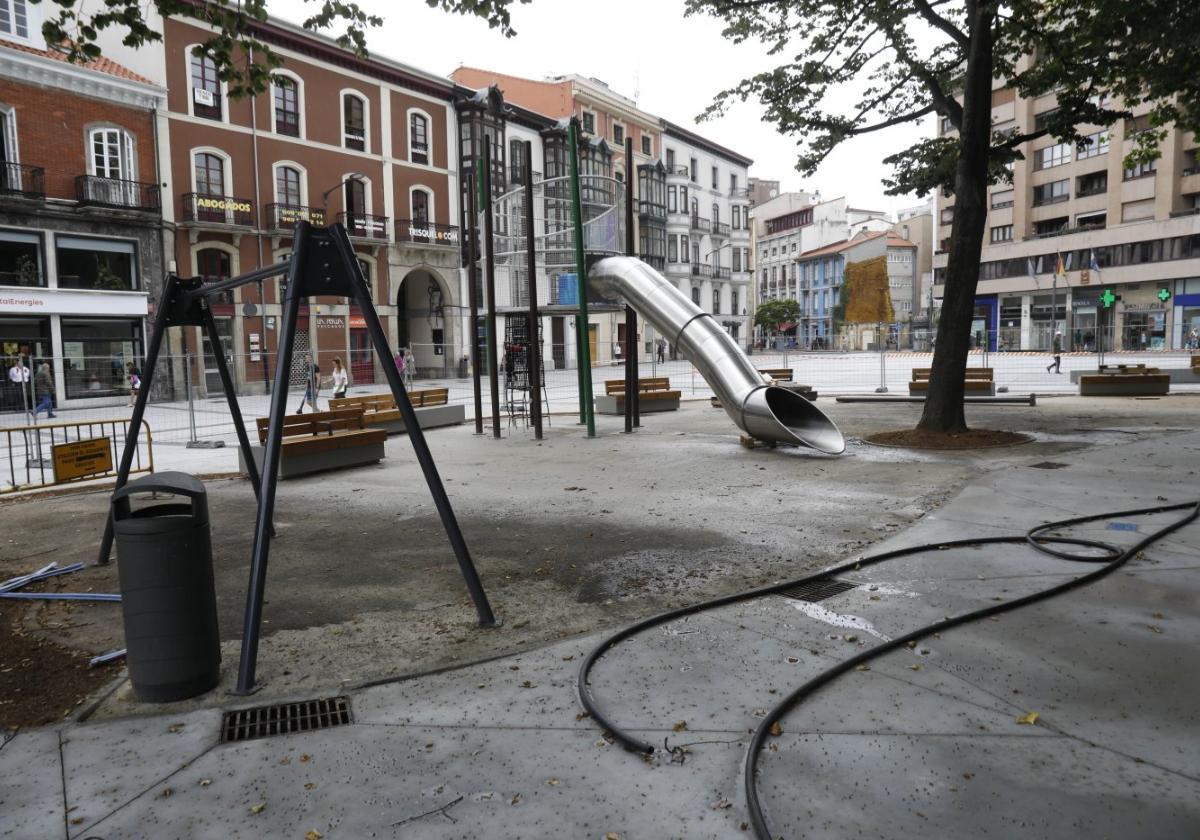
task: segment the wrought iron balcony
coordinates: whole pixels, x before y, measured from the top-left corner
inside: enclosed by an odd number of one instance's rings
[[[677,165],[668,168],[667,173],[670,176],[690,178],[690,167]]]
[[[76,176],[76,198],[80,204],[157,213],[161,211],[160,187],[156,184],[88,175]]]
[[[718,236],[726,238],[730,237],[730,225],[727,223],[715,222],[712,226],[712,232],[714,236]]]
[[[713,277],[716,279],[730,279],[731,275],[730,267],[716,266],[713,270]]]
[[[383,240],[388,240],[388,217],[375,215],[343,212],[337,214],[336,221],[344,225],[349,236]]]
[[[182,222],[202,225],[207,224],[251,227],[254,223],[254,210],[252,201],[248,199],[197,193],[187,193],[182,195]]]
[[[729,192],[729,196],[732,198],[739,199],[748,198],[750,192],[748,187],[732,187]]]
[[[692,215],[690,224],[691,230],[706,233],[710,233],[712,229],[711,222],[709,219],[701,217],[697,215]]]
[[[282,203],[272,203],[265,206],[264,223],[264,229],[281,232],[285,231],[290,232],[298,221],[304,221],[321,228],[325,225],[325,213],[323,209]]]
[[[457,226],[438,224],[421,220],[400,219],[396,220],[396,242],[407,242],[435,246],[452,247],[457,248],[460,243],[460,232]]]
[[[691,266],[691,272],[692,276],[704,277],[707,278],[713,276],[713,269],[711,265],[694,263]]]
[[[32,199],[45,198],[44,171],[42,167],[33,166],[10,162],[2,162],[0,166],[0,195],[19,196]]]

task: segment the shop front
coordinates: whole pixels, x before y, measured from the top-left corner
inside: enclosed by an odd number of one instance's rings
[[[1174,295],[1172,301],[1173,308],[1172,347],[1194,351],[1200,351],[1200,277],[1175,281]]]
[[[996,351],[996,340],[998,328],[998,301],[995,295],[976,297],[971,333],[972,337],[971,348],[985,348],[991,351]]]
[[[1071,306],[1071,318],[1069,326],[1069,348],[1073,351],[1091,352],[1095,350],[1099,326],[1098,317],[1100,310],[1099,289],[1076,290],[1072,291]]]
[[[1154,283],[1141,283],[1120,288],[1122,308],[1119,327],[1120,349],[1134,351],[1164,350],[1167,346],[1167,305],[1159,293],[1164,284]]]

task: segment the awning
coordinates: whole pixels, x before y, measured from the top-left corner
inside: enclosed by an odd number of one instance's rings
[[[349,315],[349,329],[366,329],[367,325],[364,316],[360,315]]]
[[[796,322],[787,322],[779,325],[779,331],[787,331],[792,329],[796,327]]]

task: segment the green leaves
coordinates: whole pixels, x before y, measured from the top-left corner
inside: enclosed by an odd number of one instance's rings
[[[778,329],[780,324],[797,321],[800,314],[800,303],[793,299],[773,299],[760,304],[755,311],[755,325],[774,331]]]

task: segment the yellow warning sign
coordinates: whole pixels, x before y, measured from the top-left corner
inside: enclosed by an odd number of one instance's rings
[[[56,481],[60,482],[111,471],[113,467],[111,439],[106,437],[81,440],[52,446],[52,454]]]

